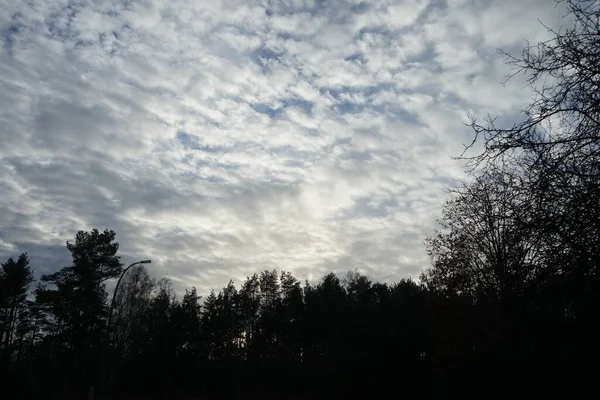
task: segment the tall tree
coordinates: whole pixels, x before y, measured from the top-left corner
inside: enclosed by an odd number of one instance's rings
[[[535,93],[533,99],[515,124],[504,126],[497,124],[493,118],[481,124],[474,120],[471,124],[475,134],[475,143],[483,144],[483,151],[471,159],[471,166],[484,170],[497,169],[505,173],[518,174],[528,198],[521,208],[527,215],[527,228],[543,241],[540,250],[543,260],[540,264],[543,280],[538,280],[529,302],[513,307],[522,313],[513,330],[529,353],[528,361],[535,357],[542,359],[553,349],[562,349],[554,358],[573,365],[584,365],[600,352],[600,347],[593,337],[598,332],[593,321],[598,318],[598,293],[600,288],[600,3],[596,0],[557,0],[566,8],[569,26],[556,31],[550,30],[553,36],[550,40],[526,46],[520,56],[506,54],[509,63],[515,67],[515,74],[523,74]],[[503,325],[490,328],[490,332],[501,332],[509,324],[502,318]],[[566,372],[557,365],[554,371]],[[580,369],[576,374],[586,373]]]
[[[193,286],[191,290],[186,290],[184,295],[180,304],[180,312],[182,315],[182,328],[184,337],[183,348],[186,354],[193,356],[199,356],[200,334],[200,323],[202,308],[200,301],[202,297],[197,294],[196,288]]]
[[[263,271],[260,275],[259,281],[260,293],[260,303],[259,338],[259,347],[258,352],[262,358],[273,358],[276,354],[278,350],[280,340],[279,335],[281,319],[280,310],[280,291],[279,280],[277,271]]]
[[[249,358],[254,357],[256,353],[254,346],[258,328],[260,304],[260,284],[258,274],[246,278],[242,285],[238,294],[239,298],[238,303],[238,308],[242,330],[243,341],[242,345],[245,351],[245,356]]]
[[[21,313],[25,313],[21,316],[21,320],[24,316],[26,311],[26,299],[29,286],[33,280],[33,272],[29,264],[29,260],[27,254],[23,252],[16,261],[11,257],[6,262],[1,265],[2,268],[0,276],[0,300],[1,310],[0,341],[2,348],[2,359],[4,363],[8,362],[12,354],[13,348],[13,341],[15,337],[18,321]]]
[[[54,345],[67,349],[70,371],[79,379],[73,379],[79,387],[89,387],[91,379],[95,379],[108,309],[105,280],[119,276],[122,266],[117,253],[119,246],[115,239],[115,232],[106,230],[102,233],[95,229],[90,232],[79,231],[73,243],[67,241],[67,248],[72,254],[72,264],[54,273],[41,276],[41,284],[36,291],[36,301],[54,322]],[[72,390],[68,384],[65,391]]]
[[[280,335],[282,343],[281,355],[284,362],[300,362],[302,355],[302,345],[301,341],[302,335],[302,325],[304,314],[304,302],[302,289],[299,281],[290,272],[282,271],[280,275],[281,289],[281,298],[282,312],[280,316]]]
[[[519,170],[535,198],[533,202],[537,225],[557,242],[555,255],[568,254],[567,258],[576,259],[574,263],[561,263],[565,273],[573,273],[582,277],[587,275],[600,276],[600,42],[597,35],[600,30],[600,3],[596,0],[557,0],[567,8],[568,17],[573,22],[570,27],[556,31],[551,30],[554,38],[537,44],[527,45],[520,56],[506,54],[509,63],[516,68],[515,74],[523,74],[535,93],[534,99],[524,111],[521,120],[510,126],[498,126],[492,118],[482,125],[473,120],[471,125],[475,133],[475,142],[482,142],[485,150],[471,159],[472,165],[487,168],[491,165],[504,169]]]

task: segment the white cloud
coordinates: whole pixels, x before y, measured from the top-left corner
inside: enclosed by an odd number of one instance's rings
[[[80,229],[115,228],[126,261],[152,257],[154,272],[175,278],[178,287],[195,285],[203,292],[265,268],[290,269],[302,279],[313,279],[330,270],[341,272],[357,268],[376,279],[391,280],[417,275],[428,264],[423,237],[432,232],[449,184],[462,174],[462,166],[450,158],[459,155],[470,134],[462,123],[468,113],[511,114],[529,95],[519,80],[499,85],[508,71],[495,48],[520,49],[525,38],[540,40],[549,35],[535,18],[553,25],[564,23],[545,0],[518,1],[361,1],[355,0],[307,1],[105,1],[11,0],[0,8],[0,190],[0,256],[4,258],[27,250],[40,271],[57,269],[69,261],[63,244]]]

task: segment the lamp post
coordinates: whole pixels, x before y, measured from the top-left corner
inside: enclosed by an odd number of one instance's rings
[[[106,398],[107,392],[109,387],[108,380],[110,380],[108,367],[109,361],[109,353],[113,353],[109,349],[110,345],[109,343],[111,335],[112,327],[113,313],[117,294],[120,283],[122,279],[129,269],[138,264],[147,264],[151,263],[151,260],[142,260],[131,264],[123,270],[118,280],[114,290],[109,310],[109,314],[106,329],[105,348],[103,353],[99,383],[100,387],[100,398]],[[93,387],[91,391],[93,397]]]
[[[123,270],[118,280],[114,290],[110,307],[109,312],[109,318],[107,324],[107,342],[110,338],[111,330],[112,326],[111,326],[113,315],[113,311],[119,286],[122,279],[129,269],[134,266],[140,264],[147,264],[151,263],[151,260],[144,260],[133,263]]]

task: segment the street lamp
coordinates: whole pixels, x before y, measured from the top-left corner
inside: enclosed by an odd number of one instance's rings
[[[109,343],[111,334],[113,314],[113,310],[115,305],[116,297],[120,283],[122,279],[129,269],[138,264],[147,264],[151,263],[151,260],[141,260],[133,263],[123,270],[118,280],[114,290],[109,311],[109,314],[106,329],[105,348],[103,353],[100,376],[99,382],[100,388],[100,394],[101,398],[106,398],[108,387],[109,387],[107,379],[110,380],[108,370],[110,347]],[[94,396],[93,393],[93,385],[90,393],[90,397]]]
[[[151,260],[144,260],[133,263],[123,270],[117,282],[115,289],[113,293],[111,304],[109,311],[109,317],[107,325],[107,341],[110,337],[110,332],[113,313],[116,297],[120,283],[123,277],[130,268],[136,265],[141,264],[147,264],[151,263]]]

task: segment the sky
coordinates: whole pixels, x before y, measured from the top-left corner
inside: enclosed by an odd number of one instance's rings
[[[314,281],[330,271],[341,274],[356,270],[377,281],[392,282],[417,275],[430,264],[423,239],[434,232],[448,189],[465,176],[463,162],[452,158],[460,155],[473,134],[465,124],[469,115],[483,117],[488,114],[510,121],[532,96],[520,77],[502,83],[511,71],[497,49],[520,53],[527,39],[536,42],[550,37],[543,25],[560,27],[564,13],[550,0],[184,0],[148,1],[126,0],[0,0],[0,260],[28,252],[37,276],[70,264],[65,244],[78,230],[115,229],[124,263],[151,258],[150,273],[171,278],[176,289],[195,286],[202,294],[266,269],[289,270],[300,279]]]

